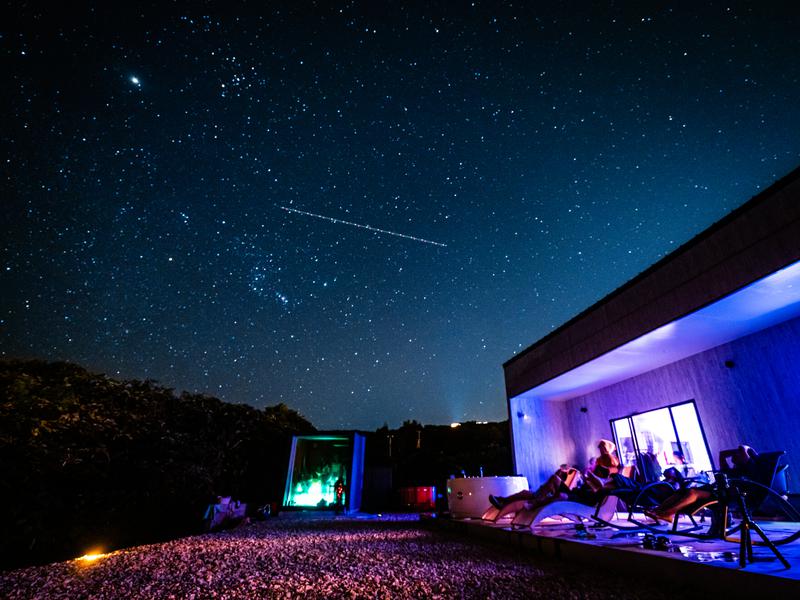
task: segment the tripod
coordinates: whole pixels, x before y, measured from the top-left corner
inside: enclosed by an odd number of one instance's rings
[[[728,522],[728,511],[731,503],[735,502],[740,514],[741,521],[738,527],[740,532],[739,549],[739,568],[745,568],[748,562],[754,562],[752,535],[753,529],[761,538],[765,546],[769,548],[786,569],[790,569],[790,564],[777,548],[775,544],[771,542],[763,530],[753,519],[746,500],[746,492],[742,491],[736,483],[731,483],[725,474],[719,473],[715,475],[719,491],[719,501],[723,508],[722,515],[722,524],[723,532],[726,532],[726,526]],[[723,538],[728,537],[723,533]]]

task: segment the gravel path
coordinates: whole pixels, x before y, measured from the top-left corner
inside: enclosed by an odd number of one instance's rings
[[[115,552],[91,563],[78,560],[0,573],[0,598],[78,599],[143,598],[165,599],[240,598],[554,598],[640,598],[648,600],[672,599],[687,596],[662,587],[634,584],[626,578],[612,577],[561,563],[535,560],[532,556],[506,550],[496,545],[477,545],[462,538],[453,538],[421,528],[419,522],[409,517],[362,520],[291,514],[283,514],[278,518],[227,532],[193,537]]]

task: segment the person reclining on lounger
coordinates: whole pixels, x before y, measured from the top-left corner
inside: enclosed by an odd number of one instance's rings
[[[598,492],[611,484],[613,475],[619,472],[620,462],[614,454],[616,447],[614,443],[608,440],[601,439],[598,443],[598,448],[600,455],[595,459],[594,466],[586,472],[586,483],[593,491]]]
[[[500,511],[497,518],[526,509],[531,510],[557,500],[573,500],[586,504],[592,504],[599,499],[599,493],[604,490],[613,488],[614,484],[612,477],[619,469],[619,462],[613,454],[616,445],[607,440],[600,440],[598,447],[601,455],[594,460],[594,464],[588,468],[583,479],[578,469],[564,464],[543,484],[536,491],[524,490],[507,497],[489,496],[489,502]]]
[[[644,513],[655,520],[663,520],[671,523],[678,512],[696,503],[706,500],[711,500],[713,496],[713,488],[709,483],[695,487],[689,487],[682,481],[680,489],[670,496],[654,509]],[[756,468],[756,459],[758,455],[754,449],[745,445],[741,445],[734,449],[720,451],[719,460],[720,470],[730,477],[752,477]]]

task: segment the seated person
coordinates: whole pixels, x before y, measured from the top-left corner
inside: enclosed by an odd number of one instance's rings
[[[600,440],[597,447],[601,455],[595,459],[594,467],[586,472],[586,483],[593,491],[598,492],[611,482],[611,476],[619,472],[620,462],[614,454],[616,448],[613,442],[606,440]]]
[[[576,468],[571,468],[564,464],[542,485],[536,491],[524,490],[507,497],[488,496],[490,503],[500,511],[497,518],[525,509],[532,510],[556,500],[572,500],[591,505],[598,501],[600,492],[613,489],[615,485],[612,475],[619,471],[619,462],[613,454],[616,445],[607,440],[600,440],[598,447],[601,456],[591,460],[583,479]]]
[[[656,508],[650,511],[646,511],[646,515],[656,520],[661,520],[669,522],[673,522],[675,514],[696,503],[713,499],[713,487],[707,484],[695,487],[689,487],[682,479],[679,489]],[[754,471],[756,464],[755,458],[759,455],[750,447],[743,444],[734,449],[720,451],[719,460],[720,470],[727,475],[733,477],[746,477]]]
[[[720,470],[730,477],[743,478],[753,478],[756,470],[758,453],[752,448],[745,445],[740,445],[735,449],[720,451],[719,460]]]
[[[502,497],[490,495],[489,500],[492,505],[500,511],[497,518],[526,509],[533,509],[555,500],[568,498],[570,492],[581,484],[581,478],[578,470],[563,463],[556,472],[543,484],[536,491],[524,490],[507,497]]]

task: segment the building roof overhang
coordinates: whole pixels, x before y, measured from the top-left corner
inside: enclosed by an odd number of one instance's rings
[[[506,394],[509,399],[546,393],[549,398],[573,396],[582,392],[555,389],[566,382],[587,392],[648,370],[647,365],[661,365],[751,333],[781,319],[784,312],[766,310],[762,318],[735,325],[737,318],[731,314],[732,323],[702,334],[705,316],[713,316],[711,306],[725,307],[724,299],[733,302],[734,295],[800,261],[800,171],[798,167],[717,222],[638,275],[504,363]],[[659,334],[666,336],[673,330],[679,339],[669,344],[650,345]],[[646,357],[625,356],[623,349],[632,351],[644,344]],[[594,367],[603,373],[589,375]],[[580,376],[586,385],[576,386]],[[613,358],[624,365],[615,364]]]
[[[800,260],[787,266],[699,309],[659,327],[513,397],[519,399],[566,400],[586,394],[737,339],[800,316]]]

